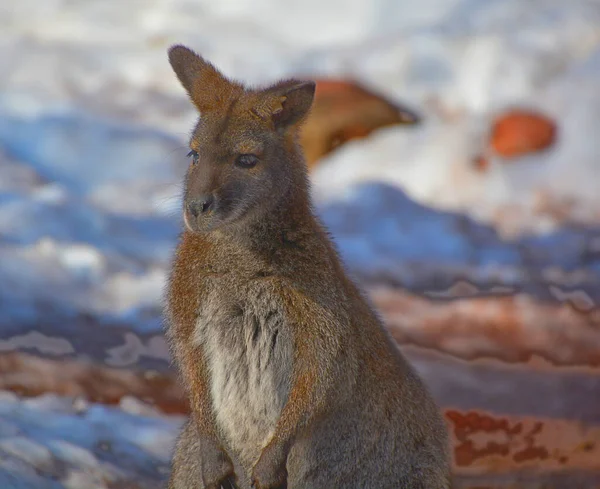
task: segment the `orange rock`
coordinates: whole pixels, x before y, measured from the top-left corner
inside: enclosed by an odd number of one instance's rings
[[[491,139],[491,146],[499,155],[510,158],[542,150],[552,145],[556,138],[557,129],[555,123],[547,117],[535,112],[523,110],[512,110],[500,116],[493,124]]]
[[[309,167],[313,167],[319,159],[347,141],[368,136],[373,131],[379,128],[396,124],[414,124],[418,122],[418,118],[413,112],[390,101],[352,82],[340,80],[317,80],[315,99],[311,112],[301,132],[301,141]]]

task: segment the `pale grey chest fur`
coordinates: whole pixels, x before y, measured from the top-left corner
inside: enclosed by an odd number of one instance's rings
[[[212,401],[217,423],[232,449],[237,452],[242,462],[248,467],[252,466],[271,437],[290,390],[291,373],[292,345],[289,329],[283,327],[284,319],[281,303],[269,282],[251,282],[242,287],[229,283],[226,279],[213,278],[200,306],[195,339],[202,347],[208,363]]]

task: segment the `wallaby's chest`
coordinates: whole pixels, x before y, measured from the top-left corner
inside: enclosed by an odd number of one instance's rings
[[[216,419],[232,448],[238,452],[243,463],[252,465],[271,436],[289,392],[291,376],[291,340],[289,328],[285,327],[285,318],[281,302],[272,287],[267,283],[234,284],[225,279],[214,278],[209,282],[201,301],[195,339],[202,347],[208,363],[210,379],[211,397]]]

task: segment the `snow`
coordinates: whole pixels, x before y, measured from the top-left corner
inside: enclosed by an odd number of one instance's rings
[[[550,269],[559,269],[550,283],[563,284],[566,273],[588,270],[572,287],[599,287],[600,255],[591,251],[600,238],[600,228],[567,229],[540,236],[528,236],[512,241],[503,240],[493,228],[480,224],[464,214],[435,210],[415,202],[397,188],[389,184],[367,183],[349,187],[338,199],[323,204],[320,214],[326,225],[333,231],[342,255],[350,269],[363,280],[374,282],[388,282],[421,291],[435,283],[438,289],[448,287],[459,279],[483,285],[512,286],[531,293],[531,287]]]
[[[349,268],[363,278],[386,278],[411,287],[436,268],[452,278],[518,282],[526,277],[522,246],[549,249],[537,268],[553,266],[568,269],[584,266],[582,259],[596,235],[600,204],[596,179],[589,176],[597,173],[600,62],[600,6],[594,1],[538,1],[428,0],[409,7],[401,2],[353,0],[349,6],[334,2],[186,2],[44,2],[43,6],[24,0],[0,12],[0,81],[0,300],[4,312],[1,321],[11,333],[48,321],[48,307],[57,325],[83,313],[149,333],[160,331],[159,305],[169,260],[180,225],[179,197],[185,164],[186,138],[196,115],[168,65],[165,50],[174,42],[184,42],[200,51],[230,75],[257,84],[287,75],[354,77],[398,100],[408,100],[425,116],[422,126],[385,128],[365,140],[351,142],[326,158],[312,177],[319,211],[337,240]],[[517,104],[540,109],[560,123],[558,144],[551,150],[507,164],[491,154],[488,172],[474,171],[473,158],[486,153],[484,144],[492,117],[500,110]],[[538,210],[547,201],[568,208],[571,216],[588,230],[564,232],[555,216]],[[519,236],[533,233],[542,237],[523,242]]]
[[[186,0],[120,1],[18,0],[0,10],[0,350],[33,349],[49,355],[73,354],[74,345],[65,339],[77,329],[77,317],[94,318],[96,329],[115,323],[136,333],[161,334],[160,301],[170,258],[180,226],[179,201],[188,135],[196,115],[167,63],[166,49],[181,41],[199,51],[229,75],[257,85],[285,76],[343,76],[356,79],[400,102],[407,101],[425,118],[421,126],[382,129],[366,140],[351,142],[326,158],[312,176],[319,213],[332,232],[350,270],[364,281],[387,281],[419,291],[434,284],[440,291],[458,281],[536,289],[541,276],[554,284],[547,293],[559,300],[574,293],[555,286],[564,282],[589,298],[597,295],[600,272],[600,195],[598,188],[600,101],[600,4],[594,0],[421,0],[416,3],[387,0],[315,1],[244,0],[232,1]],[[179,420],[161,419],[100,406],[67,407],[44,400],[41,405],[0,394],[0,487],[106,487],[102,481],[129,477],[133,471],[149,480],[158,479]],[[548,151],[508,163],[486,152],[485,145],[490,123],[497,113],[514,105],[540,110],[559,123],[559,142]],[[107,354],[106,363],[123,367],[162,348],[152,340],[130,334]],[[548,203],[565,211],[578,226],[561,227],[561,219],[542,208]],[[484,153],[491,163],[488,172],[475,171],[472,160]],[[62,475],[48,478],[30,465],[43,466]],[[105,439],[111,448],[107,453],[92,440]]]
[[[8,156],[2,166],[5,188],[0,195],[3,202],[0,212],[0,232],[2,236],[2,300],[6,305],[2,321],[7,323],[26,319],[32,324],[43,320],[44,311],[32,311],[40,302],[51,303],[58,310],[85,310],[93,314],[130,315],[132,307],[154,307],[159,301],[167,263],[178,231],[178,216],[165,207],[166,195],[177,195],[182,166],[173,165],[171,154],[175,150],[183,151],[181,145],[162,133],[74,115],[17,120],[7,117],[0,119],[0,143]],[[25,173],[18,161],[24,162],[31,173]]]
[[[184,418],[180,416],[159,416],[148,414],[149,408],[141,407],[139,401],[129,406],[122,404],[122,409],[92,404],[78,410],[73,399],[47,395],[29,399],[20,399],[10,393],[0,393],[0,486],[7,489],[35,487],[41,489],[95,488],[124,487],[126,483],[152,488],[162,487],[168,471],[169,463],[176,436]]]

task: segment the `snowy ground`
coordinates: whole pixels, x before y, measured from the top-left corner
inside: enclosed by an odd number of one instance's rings
[[[415,129],[389,128],[364,141],[350,143],[326,160],[313,177],[319,212],[331,229],[350,268],[365,280],[394,282],[417,290],[448,287],[455,278],[526,288],[543,295],[539,281],[557,282],[598,295],[600,280],[600,138],[600,3],[593,0],[454,0],[317,2],[250,1],[224,2],[180,0],[122,1],[10,0],[0,11],[0,351],[27,348],[57,355],[74,353],[72,344],[51,337],[69,337],[83,323],[123,325],[145,333],[160,333],[159,303],[168,261],[179,228],[178,199],[180,179],[186,163],[186,137],[195,116],[166,61],[166,48],[176,42],[186,43],[213,61],[228,74],[256,84],[286,75],[349,76],[419,109],[425,123]],[[97,439],[94,412],[105,412],[102,423],[130,426],[145,422],[100,408],[81,417],[62,413],[43,421],[28,407],[17,411],[4,401],[0,405],[0,454],[12,453],[8,467],[18,467],[30,433],[41,433],[42,447],[31,452],[45,459],[60,460],[62,447],[49,441],[81,436],[82,443]],[[559,123],[559,141],[550,151],[506,164],[492,156],[490,172],[473,171],[472,160],[483,151],[490,120],[498,111],[515,105],[540,109]],[[578,225],[560,229],[561,220],[540,209],[542,199],[568,208],[568,218]],[[172,432],[170,421],[152,421],[143,433]],[[9,478],[8,487],[31,487],[32,483]],[[72,436],[68,433],[71,422],[80,426]],[[125,450],[136,460],[138,448]],[[43,337],[30,333],[44,327]],[[150,455],[164,462],[164,453]]]
[[[157,416],[146,408],[130,403],[119,409],[96,405],[89,405],[76,399],[62,398],[50,395],[23,400],[8,392],[0,392],[0,487],[7,489],[104,489],[120,487],[137,488],[158,488],[163,486],[169,471],[169,462],[177,431],[184,418],[179,416]]]
[[[164,58],[167,46],[174,42],[186,42],[216,62],[226,73],[259,83],[288,73],[350,75],[421,108],[426,123],[416,129],[384,129],[368,140],[349,144],[331,156],[314,175],[315,191],[323,217],[332,230],[350,267],[363,277],[385,279],[421,289],[431,270],[446,269],[448,277],[521,285],[544,272],[560,276],[560,269],[588,268],[575,286],[595,286],[600,265],[598,228],[557,232],[557,219],[535,212],[537,198],[545,192],[558,201],[572,201],[572,218],[596,226],[600,203],[596,176],[600,144],[596,134],[600,102],[600,3],[589,1],[433,1],[419,2],[419,8],[355,0],[351,15],[331,17],[341,8],[336,4],[296,6],[292,21],[280,3],[207,3],[180,1],[174,2],[14,2],[0,14],[0,159],[2,174],[0,185],[0,299],[4,339],[45,321],[69,328],[70,318],[93,316],[103,322],[126,324],[151,332],[160,330],[157,309],[168,260],[179,227],[178,203],[179,183],[185,163],[185,136],[195,115]],[[472,159],[480,150],[487,123],[496,111],[517,103],[540,108],[560,122],[560,142],[551,151],[506,165],[492,159],[491,171],[483,174],[471,170]],[[496,233],[516,228],[547,235],[514,243],[501,240]],[[449,212],[455,210],[497,226],[496,231]]]

